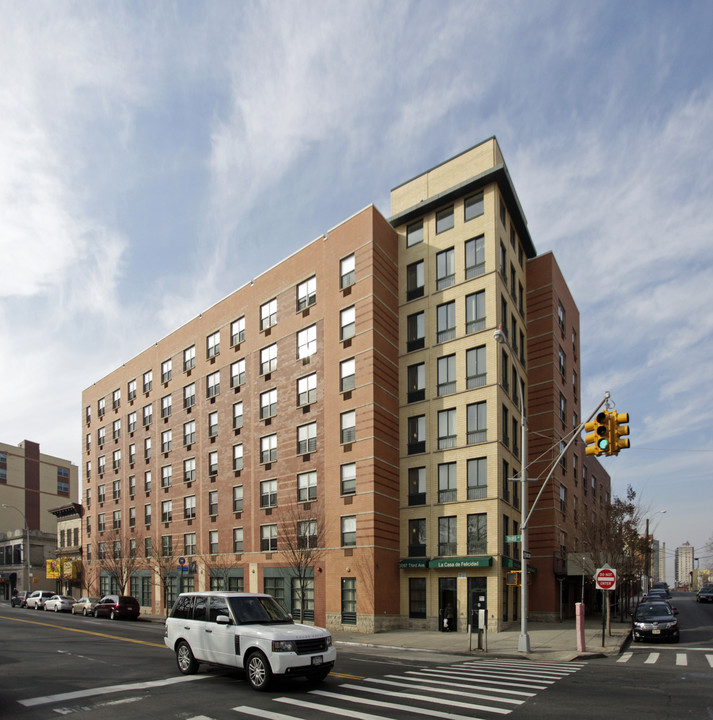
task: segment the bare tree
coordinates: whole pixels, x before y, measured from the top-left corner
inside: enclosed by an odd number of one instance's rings
[[[174,555],[173,544],[171,543],[170,547],[162,545],[152,557],[145,560],[151,566],[161,584],[162,592],[162,602],[166,615],[169,610],[168,603],[168,594],[171,578],[178,567],[178,555]]]
[[[325,532],[324,512],[318,502],[296,503],[286,506],[281,514],[280,554],[294,573],[298,583],[299,597],[299,620],[304,621],[306,592],[310,581],[314,582],[314,569],[316,564],[322,560],[325,554],[324,540]]]
[[[112,585],[117,587],[121,595],[127,594],[126,590],[130,583],[130,579],[133,572],[142,566],[142,561],[135,552],[131,552],[131,537],[126,531],[116,528],[104,532],[102,539],[98,544],[98,561],[99,569],[105,571],[112,580]]]
[[[216,554],[202,556],[203,561],[209,576],[209,584],[211,578],[217,578],[219,582],[217,590],[229,590],[229,583],[230,571],[237,567],[237,563],[233,554]]]

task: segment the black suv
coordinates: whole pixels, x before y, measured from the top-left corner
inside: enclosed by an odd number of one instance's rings
[[[105,616],[113,620],[121,618],[129,618],[135,620],[139,617],[140,611],[140,606],[137,600],[130,596],[108,595],[101,598],[94,608],[94,617],[100,617]]]

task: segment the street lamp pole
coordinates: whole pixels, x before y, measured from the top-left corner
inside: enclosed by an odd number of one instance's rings
[[[26,579],[25,588],[29,593],[30,589],[30,535],[26,517],[24,513],[18,508],[12,505],[3,503],[1,507],[15,510],[22,516],[25,527],[25,551]]]
[[[525,393],[524,384],[521,373],[517,371],[520,390],[519,396],[521,417],[521,470],[520,474],[521,492],[521,521],[520,530],[521,540],[520,544],[521,584],[521,630],[518,642],[518,651],[528,653],[530,652],[530,639],[528,634],[527,621],[528,593],[527,553],[527,504],[528,500],[527,479],[527,424],[525,406]],[[502,328],[497,328],[494,333],[494,338],[498,343],[505,344],[513,351]]]

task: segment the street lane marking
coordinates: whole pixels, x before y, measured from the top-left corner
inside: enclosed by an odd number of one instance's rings
[[[18,618],[8,618],[0,615],[0,620],[8,620],[14,622],[18,622],[46,627],[99,637],[154,647],[159,647],[168,649],[164,643],[160,644],[121,636],[117,636],[108,634],[57,625],[47,622],[43,622]]]
[[[705,656],[710,666],[713,667],[713,655],[709,654],[708,654]]]
[[[496,686],[500,686],[517,688],[531,690],[543,690],[548,687],[545,685],[537,685],[529,683],[511,681],[497,680],[489,678],[481,678],[477,679],[460,674],[431,671],[427,672],[423,671],[407,671],[406,675],[412,675],[443,678],[451,678],[455,681],[469,683],[487,680],[488,684]]]
[[[469,683],[468,686],[474,690],[480,690],[487,691],[491,693],[497,693],[528,697],[534,697],[537,693],[526,692],[501,688],[496,688],[491,685],[481,685]],[[422,678],[414,678],[409,676],[391,675],[386,675],[385,677],[420,683],[424,682]],[[428,686],[439,685],[443,685],[449,687],[453,687],[453,682],[428,679]]]
[[[687,666],[688,662],[686,653],[677,653],[676,656],[676,665],[679,666]]]
[[[440,688],[432,687],[430,684],[421,686],[421,689],[425,689],[439,693],[479,699],[484,700],[491,700],[496,702],[507,703],[515,705],[521,705],[526,701],[518,699],[494,697],[492,694],[486,695],[466,691]],[[377,678],[366,678],[366,682],[382,684],[400,688],[411,688],[407,682],[400,682]]]
[[[293,716],[288,715],[260,708],[260,709],[244,705],[232,708],[233,711],[255,716],[269,720],[295,720]]]
[[[626,652],[621,655],[621,656],[617,661],[617,662],[622,663],[628,662],[631,658],[633,656],[633,652]]]
[[[345,679],[359,680],[363,680],[365,676],[352,675],[343,673],[339,673],[331,671],[329,675],[333,677],[337,677]]]
[[[101,687],[27,699],[17,701],[22,705],[26,707],[34,707],[40,705],[77,699],[120,692],[148,689],[208,678],[212,676],[207,675],[199,675],[175,677],[160,680],[137,683],[128,683]]]
[[[645,659],[645,664],[653,664],[657,662],[661,654],[657,653],[650,653],[646,660]]]

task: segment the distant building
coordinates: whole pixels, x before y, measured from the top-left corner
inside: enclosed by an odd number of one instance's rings
[[[692,576],[694,566],[694,549],[688,541],[675,549],[675,581],[676,587],[680,587],[691,588]]]
[[[84,509],[80,503],[70,503],[52,509],[48,511],[57,518],[57,529],[55,558],[54,562],[47,563],[52,567],[51,576],[58,582],[58,592],[73,596],[77,599],[81,596],[83,587],[82,520]]]
[[[2,581],[1,593],[7,596],[15,589],[54,589],[55,583],[46,578],[46,560],[54,557],[56,538],[56,518],[48,511],[59,502],[78,498],[78,468],[68,460],[42,454],[38,443],[25,440],[17,446],[0,443],[0,577]],[[30,544],[31,579],[27,578],[27,559],[25,549],[27,529],[29,530]]]

